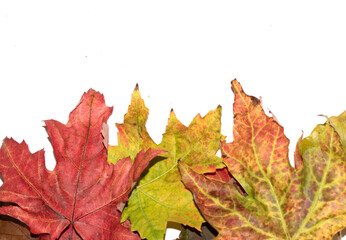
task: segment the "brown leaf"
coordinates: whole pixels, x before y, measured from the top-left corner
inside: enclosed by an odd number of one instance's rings
[[[3,240],[35,240],[39,239],[38,236],[31,235],[28,226],[21,222],[16,219],[4,215],[0,215],[0,239]]]

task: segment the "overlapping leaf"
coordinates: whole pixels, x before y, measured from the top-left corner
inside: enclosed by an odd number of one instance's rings
[[[13,205],[0,207],[0,213],[14,217],[26,223],[33,234],[47,234],[44,239],[140,239],[137,235],[133,233],[125,226],[120,224],[121,215],[116,205],[122,201],[126,201],[134,183],[151,159],[163,151],[155,150],[140,151],[134,159],[133,164],[129,157],[119,160],[116,165],[108,165],[107,160],[107,151],[103,143],[103,138],[101,133],[102,127],[110,116],[113,109],[105,106],[103,95],[90,89],[82,98],[80,102],[70,115],[69,122],[65,125],[59,122],[52,120],[45,121],[48,133],[53,146],[56,163],[54,171],[48,171],[45,167],[44,150],[31,154],[25,142],[18,143],[12,139],[5,138],[0,151],[0,171],[4,178],[4,182],[0,189],[0,201],[16,203]]]
[[[344,149],[342,145],[343,137],[339,133],[345,131],[345,113],[338,117],[333,117],[324,124],[316,127],[309,137],[298,141],[295,157],[295,168],[291,167],[288,160],[288,139],[284,136],[283,129],[274,119],[266,116],[261,107],[259,100],[244,93],[240,84],[235,79],[232,83],[232,88],[235,95],[234,112],[234,141],[230,143],[223,143],[222,148],[225,163],[232,174],[239,182],[249,196],[244,196],[231,184],[213,181],[195,172],[182,162],[179,165],[185,185],[195,194],[195,201],[206,219],[219,233],[217,239],[285,239],[295,240],[312,239],[331,239],[334,234],[346,227],[346,162]]]
[[[148,111],[139,93],[137,86],[132,96],[131,104],[125,117],[124,124],[118,124],[119,134],[118,132],[119,146],[124,146],[123,148],[115,147],[109,147],[109,161],[116,162],[118,158],[134,154],[142,148],[153,147],[155,146],[168,152],[161,155],[163,158],[157,158],[155,164],[149,168],[148,173],[141,179],[136,187],[133,191],[123,212],[122,220],[129,218],[131,222],[133,231],[138,231],[142,238],[153,239],[163,239],[167,223],[169,221],[180,223],[194,227],[199,228],[204,221],[193,201],[192,195],[184,186],[180,180],[180,174],[177,167],[177,163],[179,159],[187,164],[196,171],[202,173],[210,171],[214,171],[218,167],[224,167],[220,158],[215,155],[220,145],[220,140],[224,138],[220,133],[221,121],[220,123],[221,111],[221,107],[211,111],[203,118],[198,114],[188,127],[184,126],[177,118],[172,110],[161,144],[157,145],[152,141],[146,130],[145,125],[148,115]]]
[[[344,150],[345,150],[346,146],[346,130],[345,126],[346,118],[346,111],[344,111],[340,116],[336,117],[329,117],[330,123],[340,137],[340,140]]]
[[[196,230],[195,228],[187,227],[189,226],[184,226],[179,235],[179,240],[209,240],[214,239],[217,235],[218,234],[216,230],[212,228],[210,224],[206,222],[202,224],[201,231]]]
[[[0,216],[0,239],[3,240],[36,240],[40,239],[36,236],[32,236],[27,226],[24,225],[18,221],[16,221],[12,219],[6,219],[6,216]]]

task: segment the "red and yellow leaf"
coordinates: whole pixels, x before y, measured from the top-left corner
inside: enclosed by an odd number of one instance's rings
[[[118,136],[120,146],[127,146],[123,148],[109,148],[109,161],[116,162],[115,156],[127,156],[135,153],[140,149],[155,146],[167,152],[154,160],[155,164],[152,165],[133,191],[123,212],[122,220],[129,218],[131,222],[133,231],[138,231],[142,238],[153,239],[163,239],[168,221],[176,222],[194,227],[199,228],[204,221],[193,201],[193,197],[180,180],[180,174],[177,167],[177,163],[179,159],[200,173],[208,172],[224,166],[221,159],[215,155],[220,145],[220,141],[223,137],[220,132],[221,124],[221,107],[211,111],[204,117],[197,115],[188,127],[184,126],[177,118],[172,110],[161,144],[157,145],[152,141],[146,130],[145,125],[148,116],[148,112],[140,95],[137,87],[132,96],[131,104],[128,109],[128,113],[125,115],[124,124],[118,124],[119,131]],[[132,149],[123,155],[125,149]]]
[[[44,150],[31,154],[25,141],[18,143],[12,139],[6,138],[3,142],[0,152],[0,171],[4,177],[4,182],[0,189],[0,201],[15,203],[15,205],[0,207],[0,213],[14,217],[25,223],[29,226],[32,233],[37,234],[47,234],[44,239],[140,239],[137,235],[133,233],[125,226],[120,224],[121,213],[117,208],[117,204],[127,199],[134,183],[152,158],[163,151],[150,149],[138,153],[133,162],[129,157],[119,160],[116,165],[108,165],[107,160],[107,150],[104,145],[102,131],[103,127],[112,112],[112,108],[106,107],[103,95],[90,89],[82,98],[80,102],[70,115],[68,123],[65,125],[54,120],[45,121],[48,134],[52,143],[56,160],[56,168],[52,171],[45,169]]]
[[[283,132],[283,128],[272,118],[265,115],[258,99],[244,93],[240,84],[235,79],[232,83],[232,88],[235,95],[234,110],[234,141],[230,143],[222,143],[222,150],[224,161],[229,170],[248,195],[244,196],[231,184],[212,180],[193,171],[184,163],[179,164],[184,184],[193,192],[198,206],[206,220],[219,232],[217,239],[288,239],[292,240],[313,239],[331,239],[334,234],[346,227],[346,160],[340,132],[345,131],[346,125],[344,114],[316,127],[309,137],[298,141],[295,157],[295,168],[291,167],[288,158],[288,141]],[[338,128],[333,127],[337,121]]]

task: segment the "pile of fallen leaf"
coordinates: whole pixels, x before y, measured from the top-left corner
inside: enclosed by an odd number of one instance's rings
[[[295,151],[295,168],[290,165],[288,157],[289,140],[285,137],[283,127],[273,118],[265,114],[258,99],[245,94],[239,82],[232,80],[232,89],[235,95],[234,110],[234,131],[233,142],[227,143],[221,132],[221,106],[202,117],[198,114],[188,126],[183,125],[172,110],[161,143],[156,145],[145,128],[149,112],[141,97],[137,86],[133,93],[131,102],[122,124],[116,124],[118,131],[118,146],[108,146],[107,121],[113,109],[106,106],[103,95],[91,89],[83,95],[78,105],[70,114],[68,124],[63,124],[54,120],[44,121],[54,152],[57,167],[52,171],[45,169],[44,150],[31,154],[25,141],[19,143],[11,138],[5,138],[0,151],[0,171],[4,182],[0,189],[0,239],[68,239],[103,240],[163,239],[169,221],[184,225],[179,239],[275,239],[280,240],[329,239],[346,227],[346,111],[339,116],[327,118],[326,124],[317,126],[308,137],[299,139]],[[220,148],[222,155],[221,159],[215,154]]]

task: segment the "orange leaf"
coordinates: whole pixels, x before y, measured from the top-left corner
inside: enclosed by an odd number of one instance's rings
[[[229,170],[248,195],[244,197],[233,185],[225,182],[214,181],[196,173],[183,163],[179,165],[184,184],[193,192],[198,206],[206,220],[219,232],[218,239],[287,239],[291,240],[314,239],[331,239],[334,234],[346,227],[346,162],[345,153],[338,133],[346,128],[343,116],[332,118],[334,122],[338,122],[338,131],[332,125],[329,120],[323,125],[317,126],[310,136],[298,142],[295,156],[296,168],[290,165],[288,157],[288,148],[289,140],[285,137],[283,129],[273,118],[266,116],[257,98],[245,94],[240,84],[235,79],[232,83],[232,89],[235,95],[234,110],[234,140],[231,144],[223,142],[221,147],[224,161]]]

